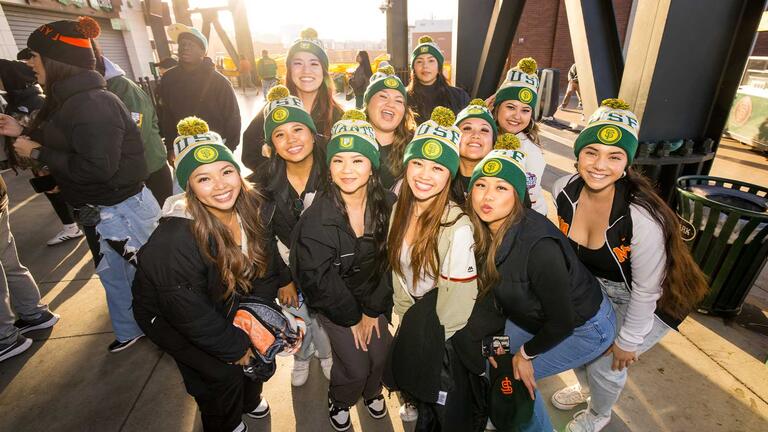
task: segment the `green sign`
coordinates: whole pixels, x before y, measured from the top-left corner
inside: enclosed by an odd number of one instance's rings
[[[70,0],[58,0],[58,2],[65,5],[69,5],[70,4]]]
[[[71,0],[71,4],[79,8],[81,8],[85,6],[85,0]]]

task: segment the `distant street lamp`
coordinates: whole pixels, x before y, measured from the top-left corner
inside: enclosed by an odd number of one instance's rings
[[[384,0],[380,6],[379,5],[379,9],[382,13],[386,13],[392,6],[391,0]]]

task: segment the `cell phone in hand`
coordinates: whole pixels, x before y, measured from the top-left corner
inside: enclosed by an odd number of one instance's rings
[[[499,356],[510,353],[510,341],[509,336],[490,336],[484,338],[482,344],[482,353],[483,357]]]

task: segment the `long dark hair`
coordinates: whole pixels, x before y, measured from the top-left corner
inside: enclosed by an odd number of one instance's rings
[[[662,296],[657,303],[664,312],[675,318],[682,319],[695,308],[698,303],[705,297],[708,291],[708,284],[706,276],[692,258],[689,250],[680,236],[680,224],[677,215],[657,193],[648,179],[630,166],[627,170],[626,181],[628,186],[626,198],[629,203],[638,205],[647,211],[662,229],[664,236],[664,245],[666,257],[664,278],[662,282]]]
[[[417,113],[423,113],[425,108],[420,95],[421,90],[425,87],[416,77],[415,71],[411,67],[410,76],[410,80],[407,88],[408,102],[410,106],[414,107]],[[449,100],[449,85],[442,71],[438,71],[437,77],[435,82],[433,85],[437,87],[440,100]],[[424,122],[429,118],[416,118],[417,122]],[[428,117],[431,113],[425,113]]]
[[[364,50],[360,50],[362,51],[358,51],[357,55],[360,59],[359,63],[359,67],[362,68],[365,73],[365,76],[369,79],[372,74],[372,67],[370,61],[368,52]]]
[[[367,198],[366,207],[366,211],[370,211],[371,218],[373,238],[376,248],[376,256],[377,270],[376,277],[380,276],[386,269],[388,264],[387,259],[387,234],[389,226],[389,221],[390,211],[386,201],[386,191],[381,183],[378,171],[372,167],[372,173],[368,181],[366,193]],[[331,180],[329,175],[329,183],[328,187],[335,206],[340,213],[348,220],[348,214],[339,187]]]
[[[322,64],[323,76],[323,80],[319,88],[313,107],[305,107],[312,117],[318,130],[318,133],[327,139],[331,136],[331,131],[334,121],[334,112],[342,112],[343,110],[333,97],[335,91],[335,87],[328,70],[326,66]],[[297,87],[293,81],[290,64],[286,60],[286,85],[292,95],[298,95]]]
[[[45,70],[45,84],[43,85],[46,96],[44,104],[29,126],[30,130],[36,129],[54,113],[59,109],[61,101],[56,98],[51,96],[56,84],[68,78],[92,69],[88,69],[68,64],[46,57],[41,56],[42,63]]]

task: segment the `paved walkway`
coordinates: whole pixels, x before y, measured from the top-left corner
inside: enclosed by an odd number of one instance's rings
[[[110,355],[105,348],[113,339],[106,310],[104,291],[96,278],[85,241],[72,241],[56,247],[43,246],[60,228],[46,199],[33,193],[25,173],[15,177],[12,172],[2,174],[8,184],[11,200],[11,224],[22,258],[39,283],[44,299],[63,319],[53,329],[31,334],[35,342],[28,352],[0,364],[0,431],[18,432],[37,431],[200,431],[201,427],[194,402],[186,394],[174,362],[146,339],[125,352]],[[768,431],[768,374],[763,363],[768,355],[768,338],[734,322],[695,314],[683,324],[681,333],[670,333],[632,368],[630,379],[607,431]],[[260,421],[247,420],[252,431],[330,431],[326,407],[327,384],[315,360],[309,382],[303,388],[290,388],[291,358],[281,358],[276,375],[266,384],[264,393],[272,407],[272,415]],[[727,144],[714,168],[732,175],[754,175],[765,184],[768,170],[765,158],[747,153],[736,145]],[[546,159],[551,165],[545,178],[545,190],[562,173],[572,171],[573,159],[567,132],[544,128]],[[397,397],[389,399],[390,417],[373,421],[360,404],[352,412],[354,431],[408,431],[397,416]],[[569,372],[539,382],[547,398],[557,387],[575,382],[575,374]],[[556,426],[561,431],[571,414],[550,409]],[[755,306],[754,325],[765,325],[765,314]],[[261,104],[250,97],[243,101],[245,111]],[[767,288],[765,276],[758,283]],[[745,158],[759,166],[743,163]]]

